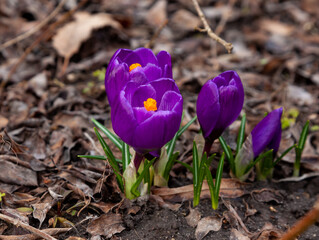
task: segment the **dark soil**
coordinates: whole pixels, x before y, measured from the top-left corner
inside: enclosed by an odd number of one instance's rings
[[[318,183],[319,185],[319,179],[318,177],[297,183],[283,183],[279,184],[271,183],[260,183],[254,184],[253,188],[274,191],[276,196],[260,196],[256,199],[253,193],[240,198],[232,199],[223,199],[230,202],[244,222],[249,231],[254,232],[260,231],[265,223],[269,222],[274,226],[283,231],[293,224],[309,210],[317,199],[316,197],[319,192]],[[123,239],[195,239],[195,229],[188,225],[185,218],[189,213],[190,202],[184,202],[181,208],[176,212],[170,210],[158,208],[160,207],[149,204],[136,215],[130,215],[125,218],[125,222],[129,228],[117,236]],[[215,215],[222,216],[227,209],[221,201],[218,211],[214,211],[211,207],[211,203],[209,199],[205,199],[200,202],[198,209],[203,217]],[[222,230],[217,232],[210,232],[205,239],[230,239],[231,224],[227,221],[223,221]],[[298,239],[302,240],[311,239],[317,239],[319,236],[319,224],[316,224],[311,227]],[[249,208],[257,210],[255,214],[245,218],[245,213],[247,213],[247,203]]]

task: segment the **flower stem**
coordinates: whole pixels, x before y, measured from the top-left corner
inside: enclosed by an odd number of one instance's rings
[[[205,139],[205,143],[202,156],[203,156],[206,151],[207,155],[208,157],[213,143],[213,141],[212,141],[207,138]]]
[[[138,170],[140,165],[144,158],[144,155],[140,153],[136,152],[134,159],[134,163],[136,170],[137,172]]]

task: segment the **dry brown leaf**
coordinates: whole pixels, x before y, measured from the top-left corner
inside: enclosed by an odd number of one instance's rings
[[[67,24],[59,29],[58,29],[57,33],[53,38],[53,45],[60,55],[66,58],[69,58],[78,51],[80,47],[82,42],[83,42],[89,38],[93,30],[108,26],[118,29],[121,29],[121,25],[113,19],[111,15],[105,13],[101,13],[92,15],[86,12],[79,12],[75,14],[75,21]]]
[[[55,116],[54,121],[54,125],[52,126],[62,126],[67,127],[71,129],[82,128],[91,128],[90,122],[89,119],[81,115],[73,115],[68,112],[61,112]]]
[[[173,211],[178,211],[180,209],[181,205],[182,204],[174,204],[167,202],[164,201],[160,196],[156,195],[151,195],[150,198],[151,201],[155,201],[159,206],[163,208],[167,208]]]
[[[5,223],[0,223],[0,234],[2,234],[8,227]]]
[[[230,223],[233,228],[234,228],[234,226],[243,232],[244,232],[248,235],[251,235],[250,231],[249,231],[239,215],[238,214],[237,212],[231,204],[230,201],[224,200],[223,199],[223,204],[226,206],[229,211],[223,213],[230,213],[228,214],[224,215],[226,218]],[[228,218],[228,220],[226,216],[229,215],[227,216],[231,217],[231,219]],[[232,224],[230,221],[230,220],[234,222]]]
[[[39,203],[30,205],[33,207],[34,211],[33,212],[33,217],[39,220],[40,222],[40,224],[39,228],[40,228],[42,224],[46,217],[47,213],[52,207],[56,202],[50,195],[47,195],[44,201],[44,202]]]
[[[269,32],[273,34],[277,34],[287,36],[291,35],[294,29],[294,27],[290,25],[285,24],[281,22],[265,18],[261,20],[259,25],[261,28],[262,29]]]
[[[25,186],[37,186],[38,184],[37,176],[36,172],[18,165],[12,163],[7,161],[0,160],[1,172],[7,174],[0,174],[0,181],[7,183],[15,184]]]
[[[24,223],[29,224],[29,218],[24,214],[15,209],[13,209],[7,208],[9,209],[5,209],[1,212],[6,215],[14,218],[19,220],[20,221]]]
[[[257,190],[253,190],[251,193],[251,195],[256,201],[261,202],[267,202],[274,201],[277,203],[283,203],[284,199],[284,196],[283,196],[281,191],[268,188],[264,188],[264,189]]]
[[[153,7],[149,10],[146,16],[146,19],[149,24],[156,27],[160,27],[164,22],[167,18],[166,10],[167,4],[166,0],[159,0],[161,1],[157,1]]]
[[[67,240],[85,240],[87,239],[79,237],[71,236],[66,239]]]
[[[171,22],[172,28],[179,32],[188,33],[186,32],[194,31],[196,27],[198,27],[199,26],[201,22],[199,18],[192,13],[186,10],[182,9],[175,12],[171,19]]]
[[[1,115],[0,116],[0,129],[5,128],[7,125],[9,121],[8,119]]]
[[[237,229],[233,228],[232,227],[231,232],[229,239],[232,240],[250,240],[250,238],[239,231]]]
[[[199,221],[195,232],[195,236],[197,240],[201,240],[202,239],[211,231],[219,231],[222,226],[222,218],[220,218],[212,216],[208,216],[208,217],[203,218]]]
[[[153,195],[158,195],[162,197],[164,201],[183,202],[181,201],[189,200],[193,199],[193,185],[187,185],[182,187],[174,188],[156,188],[152,190]],[[247,193],[246,187],[250,184],[241,182],[235,179],[222,179],[221,183],[220,192],[220,197],[231,198],[236,198],[242,196]],[[210,198],[209,185],[204,180],[201,194],[201,198]]]
[[[100,202],[96,203],[92,202],[93,203],[89,203],[93,206],[98,208],[105,213],[107,213],[115,207],[116,207],[120,204],[118,203],[110,203]]]
[[[281,231],[272,225],[271,223],[267,222],[266,222],[262,229],[254,235],[258,236],[257,240],[262,240],[275,239],[279,239],[282,235],[283,234],[282,231]]]
[[[109,213],[101,215],[100,217],[92,221],[89,225],[87,229],[87,230],[90,234],[94,236],[97,235],[102,235],[108,238],[112,237],[114,234],[122,232],[125,229],[122,224],[122,218],[120,214],[115,214],[111,212],[109,212]]]
[[[46,75],[43,71],[32,78],[28,81],[28,89],[32,90],[37,96],[41,98],[42,96],[45,92],[47,88],[48,84],[48,80]]]
[[[198,209],[194,209],[190,207],[189,209],[190,211],[189,215],[185,217],[186,221],[187,221],[188,225],[194,228],[198,225],[198,221],[199,222],[201,218],[201,214]]]

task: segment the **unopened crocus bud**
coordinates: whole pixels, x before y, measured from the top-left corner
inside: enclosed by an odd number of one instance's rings
[[[273,158],[278,151],[280,143],[282,130],[281,125],[281,118],[283,109],[279,108],[271,112],[255,126],[250,135],[248,136],[239,152],[237,153],[235,161],[236,169],[236,177],[242,180],[245,180],[247,176],[246,170],[248,165],[262,153],[267,150],[273,150]]]
[[[244,91],[242,83],[238,75],[235,71],[227,71],[206,82],[203,86],[198,96],[197,105],[197,116],[202,129],[206,144],[204,151],[209,152],[211,145],[222,133],[227,127],[237,119],[242,109],[244,101]]]
[[[254,153],[254,157],[256,157],[262,153],[265,149],[273,149],[273,153],[275,156],[279,148],[281,137],[282,128],[281,127],[281,118],[283,110],[284,109],[280,108],[275,110],[274,110],[268,114],[265,118],[258,123],[252,131],[251,133],[252,141],[252,148]]]

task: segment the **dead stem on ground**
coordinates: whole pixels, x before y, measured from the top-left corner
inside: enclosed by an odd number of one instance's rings
[[[197,0],[192,0],[195,8],[200,18],[204,25],[204,29],[197,29],[202,32],[207,32],[207,33],[212,39],[221,44],[225,47],[229,54],[230,53],[231,53],[233,48],[232,43],[229,43],[224,40],[225,39],[220,38],[217,34],[213,32],[208,23],[205,17],[205,16],[200,8],[199,4]]]
[[[303,217],[290,229],[286,232],[280,240],[291,240],[295,239],[301,234],[305,231],[319,219],[319,197],[318,199],[314,205],[314,207]]]
[[[57,240],[57,239],[44,232],[29,225],[19,220],[5,215],[0,213],[0,219],[4,221],[12,224],[18,227],[21,227],[43,238],[47,240]]]

